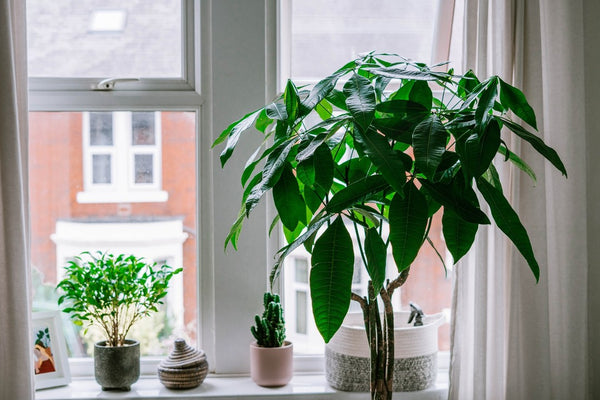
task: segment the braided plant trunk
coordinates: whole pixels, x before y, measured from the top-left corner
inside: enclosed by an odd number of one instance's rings
[[[393,393],[394,349],[394,312],[391,300],[394,290],[402,286],[408,277],[409,269],[408,267],[394,280],[381,289],[378,295],[382,300],[384,307],[383,320],[380,314],[374,287],[370,280],[368,287],[368,296],[362,297],[352,292],[352,300],[357,301],[360,305],[363,313],[365,328],[370,349],[370,361],[371,367],[370,388],[371,400],[391,400]]]

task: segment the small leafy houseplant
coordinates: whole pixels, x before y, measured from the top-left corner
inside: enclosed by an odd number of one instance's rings
[[[251,327],[251,332],[256,340],[256,344],[251,344],[250,350],[251,370],[251,377],[258,384],[262,386],[281,386],[287,384],[292,376],[293,349],[291,343],[286,341],[285,322],[279,295],[267,292],[263,296],[264,311],[261,316],[255,315],[255,325]]]
[[[369,53],[348,63],[310,88],[300,88],[288,80],[284,93],[269,104],[248,114],[225,129],[213,144],[225,143],[220,157],[223,167],[231,157],[242,134],[253,127],[265,138],[248,160],[241,174],[241,182],[244,188],[240,212],[225,241],[236,249],[243,222],[266,193],[271,191],[277,212],[271,230],[280,220],[287,242],[277,253],[271,276],[271,284],[278,275],[285,257],[299,246],[304,246],[311,255],[310,290],[316,326],[327,343],[340,327],[353,299],[362,307],[371,355],[371,398],[391,399],[394,357],[394,318],[391,295],[407,280],[412,263],[423,245],[434,245],[428,236],[434,214],[441,213],[444,238],[455,263],[469,251],[480,225],[490,224],[492,219],[480,208],[480,197],[486,202],[494,222],[508,237],[526,260],[537,281],[540,271],[526,229],[504,195],[501,181],[494,163],[510,162],[535,180],[535,175],[527,163],[510,149],[505,137],[515,135],[530,145],[566,176],[566,170],[557,153],[536,134],[536,117],[521,90],[494,76],[482,81],[471,71],[461,76],[443,70],[443,65],[429,66],[392,55]],[[370,277],[367,296],[362,297],[351,292],[355,252],[349,229],[354,231],[359,253]],[[391,281],[385,281],[387,252],[390,247],[398,276]],[[383,301],[383,319],[378,308],[377,297]],[[512,117],[518,117],[524,124],[517,123]]]
[[[139,378],[139,342],[127,338],[128,331],[136,322],[158,310],[158,306],[162,304],[167,293],[168,285],[173,276],[181,272],[182,268],[174,269],[167,265],[148,264],[144,259],[131,255],[84,252],[69,262],[65,269],[65,277],[58,283],[57,288],[62,294],[57,301],[59,305],[66,305],[62,312],[68,313],[75,324],[80,326],[87,325],[84,334],[91,325],[98,326],[105,336],[105,341],[96,343],[94,350],[96,379],[105,389],[127,388]],[[132,383],[124,383],[117,378],[117,383],[111,383],[108,377],[113,376],[120,378],[136,367],[124,366],[122,374],[114,373],[118,368],[115,354],[128,347],[135,348],[137,354],[132,357],[137,358],[137,375]],[[113,372],[105,375],[98,367],[104,364]]]

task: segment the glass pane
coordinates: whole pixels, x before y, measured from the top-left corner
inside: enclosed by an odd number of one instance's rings
[[[109,112],[89,112],[90,120],[90,145],[95,146],[113,146],[112,114]]]
[[[95,184],[111,184],[111,155],[105,154],[96,154],[92,156],[92,182]]]
[[[295,281],[299,283],[308,283],[308,260],[305,258],[296,258],[294,259],[295,263]]]
[[[307,334],[307,293],[304,291],[296,291],[296,333],[301,334]]]
[[[134,162],[135,180],[134,180],[136,184],[153,183],[153,155],[149,154],[136,154],[134,157]]]
[[[41,0],[27,0],[28,46],[28,60],[29,76],[36,77],[118,77],[150,78],[154,77],[177,78],[182,77],[182,31],[181,0],[126,1],[106,0],[90,0],[84,1],[62,0],[51,1]]]
[[[313,81],[328,75],[361,53],[372,51],[395,53],[414,60],[428,63],[431,57],[435,17],[438,0],[376,0],[372,1],[352,0],[292,0],[292,51],[291,74],[294,79]]]
[[[157,116],[163,129],[168,130],[169,135],[156,135],[161,156],[153,169],[154,178],[158,179],[158,168],[162,168],[162,187],[129,191],[133,176],[128,171],[134,161],[130,148],[131,128],[128,113],[114,113],[114,147],[109,154],[85,145],[84,128],[87,121],[86,112],[31,112],[29,116],[29,175],[31,234],[31,254],[33,305],[35,311],[58,310],[56,285],[63,275],[63,269],[72,258],[84,251],[109,251],[115,254],[132,254],[177,268],[182,267],[184,272],[171,281],[165,303],[158,311],[133,327],[130,336],[140,340],[142,355],[164,355],[170,353],[175,338],[182,337],[192,346],[196,346],[197,286],[196,213],[196,117],[194,112],[160,111]],[[70,356],[92,355],[94,342],[101,339],[100,334],[92,329],[84,334],[84,329],[71,323],[67,315],[63,313],[64,331]],[[91,190],[85,191],[90,186],[86,179],[107,183],[109,155],[113,174],[111,185],[91,185]],[[84,170],[86,165],[92,166],[95,161],[98,173],[96,177]],[[168,192],[169,196],[160,201],[152,197],[160,190]]]
[[[134,112],[132,115],[132,145],[155,145],[155,116],[154,112]]]

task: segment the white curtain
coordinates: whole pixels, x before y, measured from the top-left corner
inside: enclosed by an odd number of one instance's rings
[[[588,399],[588,246],[598,246],[588,235],[586,211],[594,202],[587,192],[585,94],[587,89],[584,79],[584,0],[568,1],[550,0],[465,0],[464,65],[483,77],[496,74],[522,88],[536,112],[540,134],[546,143],[556,149],[564,162],[569,176],[567,180],[526,143],[508,142],[510,148],[531,165],[537,174],[537,184],[524,174],[504,164],[500,168],[506,191],[529,233],[542,272],[537,285],[529,268],[513,245],[495,228],[480,229],[476,243],[467,259],[456,267],[453,306],[450,385],[450,399]]]
[[[6,0],[0,2],[0,399],[12,399],[25,400],[33,398],[32,357],[29,326],[30,314],[28,244],[27,152],[27,74],[26,61],[25,2],[21,0]]]

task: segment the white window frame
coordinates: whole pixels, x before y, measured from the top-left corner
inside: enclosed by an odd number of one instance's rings
[[[182,0],[182,14],[184,45],[183,79],[146,79],[136,82],[119,82],[111,91],[94,91],[89,88],[99,80],[83,78],[63,79],[30,78],[29,111],[195,111],[197,132],[196,156],[197,170],[197,258],[198,294],[197,317],[198,347],[205,351],[212,373],[249,373],[249,344],[252,339],[249,331],[254,315],[260,312],[263,292],[268,288],[269,271],[280,242],[278,233],[268,236],[268,227],[275,214],[274,206],[267,200],[260,203],[253,211],[252,219],[246,221],[239,243],[239,251],[223,251],[224,240],[237,213],[242,192],[236,160],[232,160],[225,169],[220,169],[219,148],[211,151],[212,143],[224,128],[248,112],[272,100],[278,91],[278,49],[285,45],[281,38],[289,27],[279,23],[280,11],[284,10],[290,0]],[[294,361],[296,372],[318,371],[323,369],[323,357],[297,356]],[[236,155],[250,154],[257,143],[251,140],[257,136],[247,135],[237,146]],[[93,369],[91,360],[71,360],[73,376],[78,371],[91,375]],[[142,363],[142,373],[156,374],[157,359],[144,359]]]
[[[154,145],[132,145],[132,111],[113,111],[112,116],[112,129],[113,145],[92,146],[90,142],[90,112],[83,112],[82,118],[83,148],[83,191],[77,194],[77,202],[82,203],[114,203],[137,202],[164,202],[168,200],[168,192],[161,190],[162,184],[162,155],[161,150],[162,144],[161,111],[154,111]],[[111,182],[107,184],[93,183],[93,156],[107,154],[111,156]],[[153,183],[135,183],[135,156],[144,154],[153,155]]]

